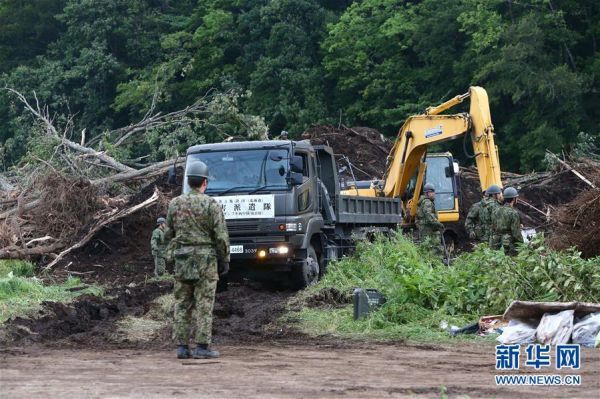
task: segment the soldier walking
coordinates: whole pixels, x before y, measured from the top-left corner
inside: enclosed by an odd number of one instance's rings
[[[521,227],[519,213],[513,208],[517,202],[518,194],[517,190],[512,187],[507,187],[504,191],[503,196],[505,201],[504,205],[496,208],[493,212],[491,217],[492,221],[491,226],[492,226],[489,244],[492,249],[503,249],[506,254],[516,254],[515,244],[519,242],[523,242],[523,238],[521,234]]]
[[[175,265],[175,285],[174,289],[175,301],[173,335],[178,344],[177,358],[219,358],[219,352],[210,349],[212,328],[212,316],[218,277],[223,276],[229,271],[229,238],[222,209],[215,200],[204,194],[208,183],[208,167],[202,162],[196,162],[189,165],[186,171],[190,192],[174,199],[170,202],[167,213],[165,238],[170,241],[169,248],[172,253]],[[188,346],[192,327],[195,331],[196,349],[191,354]]]
[[[444,225],[437,219],[437,215],[435,209],[435,189],[433,185],[428,183],[424,185],[423,189],[424,195],[419,199],[416,217],[416,225],[419,236],[422,242],[431,247],[434,252],[439,255],[443,253],[443,249],[441,246],[441,233],[444,229]]]
[[[502,193],[501,188],[497,185],[491,185],[485,192],[482,200],[472,205],[465,220],[465,229],[466,229],[470,239],[479,242],[489,242],[489,240],[491,229],[491,218],[494,210],[502,204]]]
[[[151,249],[154,260],[155,265],[154,272],[155,276],[157,277],[165,273],[166,269],[166,264],[165,260],[166,254],[165,252],[166,246],[164,234],[165,218],[159,217],[156,221],[156,228],[153,230],[151,238]]]

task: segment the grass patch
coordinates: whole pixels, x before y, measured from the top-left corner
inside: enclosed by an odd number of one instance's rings
[[[167,324],[165,321],[158,321],[146,318],[128,316],[118,321],[117,326],[116,336],[124,340],[131,342],[149,342],[156,338],[160,332]]]
[[[112,338],[115,342],[149,342],[160,338],[161,334],[165,334],[165,328],[172,326],[173,314],[173,309],[175,301],[173,293],[171,293],[160,296],[151,302],[149,311],[141,317],[128,316],[118,321],[116,331]]]
[[[27,261],[11,259],[2,259],[0,262],[0,278],[7,277],[11,272],[13,276],[27,277],[33,277],[35,271],[35,267],[33,263]]]
[[[424,248],[416,245],[406,237],[398,234],[391,238],[380,237],[373,243],[359,243],[355,255],[331,264],[328,273],[318,284],[299,293],[289,304],[290,311],[283,321],[295,322],[301,330],[309,334],[330,334],[350,337],[386,340],[405,339],[420,341],[446,341],[454,338],[440,328],[440,322],[444,320],[451,325],[463,326],[478,320],[481,315],[502,314],[512,300],[569,301],[575,300],[597,302],[600,294],[600,258],[583,260],[576,251],[558,252],[544,247],[542,237],[531,245],[522,247],[518,256],[511,258],[498,251],[493,251],[484,245],[477,247],[473,252],[461,254],[449,268]],[[387,297],[387,303],[364,320],[356,321],[352,320],[352,305],[310,308],[306,306],[310,299],[324,289],[334,288],[348,295],[357,287],[378,289]],[[478,336],[459,336],[462,341],[472,339]]]
[[[41,303],[45,301],[68,302],[81,295],[87,294],[92,295],[103,295],[103,288],[96,286],[88,286],[84,284],[77,278],[70,278],[64,282],[57,284],[46,284],[40,279],[33,276],[34,267],[32,263],[21,261],[8,261],[2,260],[0,264],[0,323],[17,316],[28,316],[40,309]]]
[[[144,283],[165,282],[175,282],[175,278],[173,274],[166,273],[159,276],[147,276]]]

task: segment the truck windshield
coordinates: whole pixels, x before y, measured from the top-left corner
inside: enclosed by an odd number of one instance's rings
[[[455,198],[453,183],[454,178],[446,176],[446,168],[448,167],[453,168],[449,158],[440,156],[441,157],[427,157],[427,164],[425,181],[434,185],[436,194],[435,201],[435,205],[436,211],[451,210],[454,208]]]
[[[289,155],[287,149],[257,149],[255,150],[215,151],[198,153],[188,155],[187,165],[199,160],[207,164],[210,176],[206,193],[210,195],[218,195],[242,191],[249,192],[260,190],[285,190],[289,187],[286,179]],[[187,178],[184,178],[183,193],[190,191],[187,182]]]

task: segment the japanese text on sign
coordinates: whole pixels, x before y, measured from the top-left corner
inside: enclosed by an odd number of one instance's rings
[[[273,218],[275,214],[275,209],[274,195],[240,195],[236,196],[230,196],[214,197],[221,207],[226,219],[268,218]]]

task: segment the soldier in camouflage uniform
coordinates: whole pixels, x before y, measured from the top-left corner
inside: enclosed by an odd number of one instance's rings
[[[166,269],[166,264],[165,260],[166,252],[166,245],[164,237],[165,218],[159,217],[156,222],[157,226],[153,231],[151,238],[151,249],[154,260],[155,266],[154,273],[157,277],[165,273]]]
[[[503,249],[506,254],[516,254],[515,244],[523,241],[521,233],[520,218],[514,207],[517,201],[518,193],[516,189],[512,187],[507,187],[504,192],[503,196],[505,201],[504,205],[496,208],[492,214],[492,225],[491,234],[489,242],[492,249]]]
[[[169,205],[167,214],[165,238],[170,240],[169,248],[175,263],[175,283],[174,338],[178,343],[177,358],[214,358],[219,357],[219,353],[209,348],[211,342],[212,318],[216,287],[219,276],[225,275],[229,269],[229,238],[222,209],[215,200],[204,194],[208,183],[208,168],[203,162],[196,162],[188,166],[186,173],[191,191],[172,200]],[[196,347],[192,355],[188,346],[192,326],[195,330]]]
[[[440,255],[443,253],[443,249],[441,245],[441,238],[440,234],[444,230],[444,226],[437,218],[434,201],[435,197],[435,187],[431,184],[425,184],[423,189],[424,195],[419,199],[416,217],[416,225],[421,241],[432,248],[435,253]]]
[[[492,219],[494,211],[502,206],[503,202],[502,189],[497,185],[492,185],[485,191],[488,198],[486,205],[480,212],[480,221],[483,227],[483,232],[481,242],[489,243],[489,239],[491,235],[492,227]]]
[[[465,221],[465,227],[470,239],[479,242],[489,242],[489,238],[491,230],[491,215],[496,208],[501,205],[502,197],[502,192],[500,187],[496,185],[491,185],[484,193],[485,197],[481,201],[474,204],[469,211],[469,212]]]
[[[465,228],[468,234],[470,239],[477,242],[482,241],[484,234],[483,227],[482,223],[480,219],[482,213],[484,209],[487,205],[489,200],[486,195],[482,200],[473,204],[470,209],[465,220]]]

